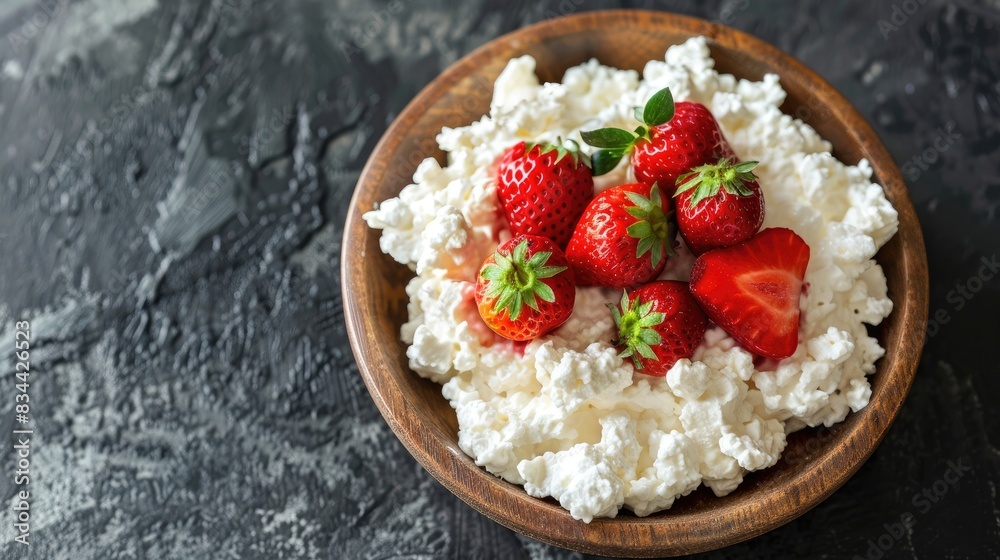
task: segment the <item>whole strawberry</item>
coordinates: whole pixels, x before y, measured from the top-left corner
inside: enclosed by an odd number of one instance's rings
[[[800,311],[799,302],[811,249],[794,231],[783,228],[767,228],[741,244],[709,251],[698,257],[693,267],[690,282],[691,292],[709,317],[751,353],[779,360],[791,356],[797,348]]]
[[[679,359],[690,358],[703,340],[708,324],[708,319],[691,294],[687,283],[676,281],[657,281],[624,293],[620,305],[609,305],[618,331],[618,339],[612,343],[620,350],[619,357],[632,359],[636,370],[651,376],[663,376]]]
[[[568,148],[559,143],[528,144],[521,142],[506,151],[499,165],[497,177],[497,192],[501,207],[513,235],[528,234],[551,238],[560,248],[564,248],[572,233],[575,223],[594,194],[593,176],[586,160],[575,147]]]
[[[574,231],[566,250],[566,256],[573,268],[578,285],[597,285],[621,289],[638,285],[652,280],[662,272],[668,255],[675,255],[672,245],[676,235],[670,216],[672,211],[670,198],[664,198],[658,186],[633,183],[610,188],[597,195],[585,209]]]
[[[568,319],[573,310],[576,295],[573,275],[561,250],[548,238],[521,234],[500,245],[494,254],[486,259],[477,276],[474,295],[480,315],[488,326],[498,334],[511,340],[522,341],[532,340],[556,328]]]
[[[735,245],[752,237],[760,228],[764,219],[764,197],[752,170],[757,166],[757,162],[736,163],[732,160],[724,159],[716,163],[699,166],[679,178],[676,194],[676,220],[681,234],[692,253],[698,255],[710,249]]]
[[[614,128],[600,129],[581,133],[583,140],[592,146],[602,148],[592,155],[593,175],[599,176],[613,169],[623,156],[631,152],[631,160],[637,180],[648,184],[657,183],[671,197],[678,178],[697,166],[735,156],[723,135],[715,118],[705,106],[694,102],[674,102],[668,87],[653,94],[642,110],[635,109],[635,118],[644,124],[633,132]]]

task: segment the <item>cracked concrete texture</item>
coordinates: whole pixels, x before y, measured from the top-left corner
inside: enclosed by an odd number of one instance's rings
[[[400,1],[394,14],[388,1],[160,0],[18,1],[0,4],[0,164],[3,170],[0,192],[0,349],[13,347],[13,321],[27,318],[32,323],[32,546],[13,545],[13,509],[0,507],[0,558],[497,558],[564,559],[584,557],[518,536],[474,512],[429,477],[407,454],[378,414],[360,381],[344,329],[338,272],[345,211],[361,168],[378,138],[406,103],[451,62],[498,35],[565,11],[617,7],[665,9],[721,21],[770,41],[814,68],[847,96],[872,123],[904,171],[927,237],[932,277],[932,314],[941,309],[949,319],[930,340],[908,403],[876,455],[833,498],[781,529],[705,558],[864,556],[885,525],[912,511],[918,522],[883,557],[996,557],[1000,552],[998,413],[989,403],[1000,387],[984,342],[997,338],[1000,283],[987,281],[968,299],[953,291],[977,273],[980,258],[996,255],[1000,198],[1000,33],[1000,7],[988,2],[928,0],[888,33],[878,22],[895,20],[892,2],[778,2],[774,0],[602,2]],[[964,458],[975,468],[925,513],[911,499],[941,478],[949,462]],[[0,429],[13,430],[13,356],[3,349]],[[947,149],[930,151],[942,127],[958,134]],[[0,475],[0,498],[9,505],[19,487]],[[0,453],[2,472],[14,473],[14,454]]]

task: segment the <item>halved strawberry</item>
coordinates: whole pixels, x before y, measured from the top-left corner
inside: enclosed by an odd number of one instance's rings
[[[651,376],[663,376],[679,359],[690,358],[701,343],[707,329],[708,319],[691,294],[687,283],[678,281],[655,281],[629,292],[625,292],[619,305],[609,304],[618,332],[618,339],[612,343],[620,350],[619,357],[632,358],[636,370]]]
[[[499,246],[496,252],[485,260],[476,279],[475,298],[479,312],[486,324],[496,333],[511,340],[520,341],[532,340],[556,328],[568,319],[573,310],[576,292],[573,275],[561,250],[548,238],[530,235],[519,235]]]
[[[749,351],[772,359],[784,359],[794,353],[798,344],[798,333],[800,313],[799,301],[811,249],[794,231],[784,228],[770,228],[761,231],[754,237],[741,244],[709,251],[698,257],[692,269],[690,285],[692,293],[709,317]]]

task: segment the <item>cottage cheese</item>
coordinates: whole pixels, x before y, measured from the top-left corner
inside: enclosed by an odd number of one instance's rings
[[[877,324],[892,311],[883,271],[872,257],[897,230],[897,215],[879,186],[871,182],[872,170],[866,160],[850,167],[831,157],[829,144],[807,125],[780,112],[785,93],[774,74],[754,83],[716,72],[704,38],[696,38],[668,49],[664,61],[649,61],[642,73],[605,67],[593,60],[568,70],[562,83],[540,84],[534,73],[535,61],[527,56],[511,60],[496,82],[490,115],[465,127],[444,129],[436,139],[449,156],[445,168],[430,158],[420,164],[411,185],[364,216],[371,227],[381,229],[380,249],[417,273],[407,287],[409,320],[400,330],[413,371],[443,385],[442,392],[457,412],[460,447],[491,473],[524,487],[532,496],[555,498],[578,520],[615,516],[624,506],[642,517],[668,507],[703,484],[720,496],[735,490],[747,472],[775,465],[786,444],[786,434],[806,426],[833,425],[867,404],[871,393],[868,379],[884,351],[865,327]],[[561,328],[520,348],[497,340],[477,316],[471,284],[481,263],[509,235],[499,218],[494,183],[497,161],[505,150],[521,140],[579,139],[579,131],[605,127],[636,128],[631,109],[667,85],[676,99],[701,102],[712,110],[735,152],[743,159],[761,161],[756,171],[767,202],[764,227],[789,227],[811,246],[798,350],[788,359],[755,368],[752,357],[719,328],[710,329],[692,359],[679,361],[662,379],[635,373],[609,343],[616,333],[604,303],[617,301],[619,294],[600,288],[578,288],[574,313]],[[687,280],[694,259],[682,248],[660,278]],[[598,191],[630,180],[627,159],[614,171],[596,179]]]

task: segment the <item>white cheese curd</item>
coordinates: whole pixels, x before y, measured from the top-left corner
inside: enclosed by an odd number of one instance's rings
[[[872,170],[865,160],[847,166],[830,155],[831,146],[810,127],[778,110],[785,97],[776,75],[755,83],[716,72],[704,38],[696,38],[668,49],[664,61],[649,61],[642,72],[609,68],[593,60],[567,70],[562,83],[539,84],[532,57],[513,58],[496,82],[490,114],[464,127],[442,130],[436,140],[449,157],[446,167],[429,158],[419,165],[411,185],[363,216],[371,227],[381,229],[380,249],[417,273],[407,287],[409,320],[400,330],[413,371],[443,385],[443,393],[457,412],[460,447],[491,473],[524,487],[531,496],[553,497],[578,520],[616,516],[623,506],[641,517],[668,507],[703,484],[720,496],[735,490],[747,472],[774,466],[785,446],[787,433],[806,426],[831,425],[867,405],[871,392],[867,378],[884,352],[865,326],[879,324],[892,310],[882,269],[872,258],[897,229],[897,215],[879,186],[871,182]],[[574,138],[588,155],[594,150],[581,142],[579,131],[611,126],[634,130],[633,110],[662,87],[669,87],[675,99],[701,102],[711,110],[739,158],[761,162],[756,170],[766,203],[765,227],[789,227],[810,245],[798,349],[789,359],[758,363],[719,327],[711,328],[691,360],[681,360],[661,379],[640,374],[613,349],[614,324],[605,304],[618,301],[620,293],[600,288],[578,287],[574,313],[560,329],[525,345],[506,342],[493,335],[479,317],[473,297],[474,278],[483,260],[509,235],[500,216],[494,182],[499,157],[516,142]],[[660,278],[688,280],[693,258],[682,246]],[[595,180],[598,191],[631,180],[626,157],[614,171]]]

